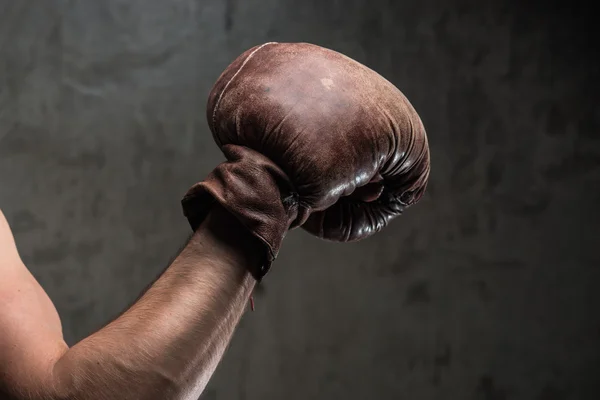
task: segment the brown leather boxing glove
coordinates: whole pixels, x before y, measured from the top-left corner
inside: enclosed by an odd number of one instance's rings
[[[266,246],[264,265],[252,274],[259,280],[267,273],[288,229],[300,226],[316,236],[334,241],[353,241],[367,237],[384,228],[388,222],[420,199],[426,189],[430,168],[430,159],[426,133],[420,118],[406,97],[393,85],[371,69],[337,52],[307,43],[267,43],[248,50],[236,59],[220,76],[209,95],[207,117],[215,140],[228,160],[219,166],[203,181],[192,186],[182,200],[184,212],[193,229],[197,228],[209,210],[212,202],[217,201],[234,215]]]

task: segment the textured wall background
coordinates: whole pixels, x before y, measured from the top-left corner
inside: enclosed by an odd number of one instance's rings
[[[401,88],[419,111],[428,130],[432,154],[432,179],[427,198],[378,236],[351,246],[321,242],[298,230],[289,235],[275,268],[257,298],[257,311],[246,316],[203,399],[412,399],[553,400],[600,398],[599,232],[600,176],[600,111],[597,98],[599,72],[590,11],[544,2],[440,0],[243,0],[0,1],[0,205],[13,227],[22,257],[55,302],[63,320],[67,341],[73,344],[119,314],[166,265],[189,233],[178,204],[182,193],[221,161],[203,118],[208,90],[223,68],[246,48],[267,41],[308,41],[341,51],[377,70]]]

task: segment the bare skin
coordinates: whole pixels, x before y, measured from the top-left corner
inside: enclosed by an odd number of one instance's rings
[[[4,216],[0,213],[0,398],[15,400],[43,399],[52,400],[125,399],[198,399],[219,362],[244,311],[255,284],[246,267],[259,263],[261,247],[233,217],[220,208],[215,208],[175,260],[139,300],[119,317],[100,330],[70,348],[64,342],[59,316],[50,299],[20,259],[12,234]]]

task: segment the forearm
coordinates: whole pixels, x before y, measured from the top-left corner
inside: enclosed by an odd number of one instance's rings
[[[240,237],[241,227],[233,226],[238,232],[226,239],[213,231],[223,229],[221,218],[195,234],[181,254],[139,301],[116,320],[67,351],[54,367],[54,380],[61,397],[72,399],[156,399],[196,399],[201,393],[215,369],[245,308],[255,282],[243,264],[257,261],[247,237]]]

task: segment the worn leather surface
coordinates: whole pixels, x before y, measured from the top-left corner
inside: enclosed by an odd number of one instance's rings
[[[239,218],[268,247],[267,266],[276,257],[283,238],[288,229],[300,226],[318,237],[338,241],[352,241],[365,238],[383,229],[390,221],[419,200],[426,189],[430,168],[430,159],[426,133],[418,114],[407,99],[395,86],[371,69],[337,52],[307,43],[266,43],[243,52],[219,77],[208,98],[207,118],[215,140],[229,160],[217,167],[207,179],[193,186],[183,198],[184,211],[194,229],[200,224],[212,201],[218,201]]]

